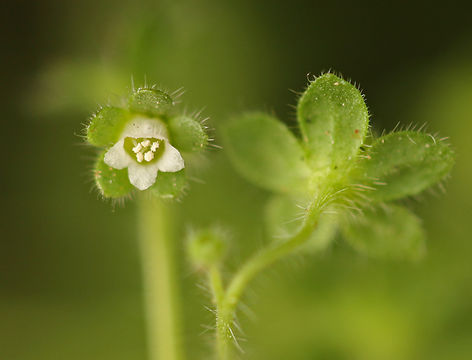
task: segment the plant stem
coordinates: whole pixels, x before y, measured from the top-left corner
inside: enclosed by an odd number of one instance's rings
[[[233,313],[227,313],[223,307],[217,311],[216,328],[216,352],[218,360],[229,360],[231,357],[231,345],[233,339],[231,329],[233,317]]]
[[[219,269],[215,266],[212,266],[209,270],[208,274],[211,291],[213,295],[213,300],[214,304],[218,307],[220,306],[224,296],[224,292],[223,283]]]
[[[221,327],[219,321],[222,304],[225,295],[222,278],[219,270],[217,266],[212,266],[208,271],[208,278],[210,286],[211,291],[213,296],[213,301],[216,306],[216,312],[217,316],[216,323],[217,328]],[[216,345],[216,353],[218,359],[228,359],[229,354],[227,346],[226,348],[227,343],[220,338],[223,332],[217,330],[216,333],[217,338]]]
[[[171,232],[172,208],[158,199],[142,196],[139,200],[139,233],[141,249],[146,316],[148,331],[149,360],[180,360],[184,358],[180,327],[180,300],[177,278],[176,249]]]
[[[231,345],[232,341],[237,341],[231,328],[235,315],[236,306],[249,282],[261,271],[284,256],[289,254],[308,239],[317,225],[320,212],[318,207],[310,208],[302,228],[298,233],[283,243],[279,243],[262,250],[246,262],[235,275],[229,285],[223,299],[217,312],[217,347],[219,356],[219,360],[228,360],[231,356]]]

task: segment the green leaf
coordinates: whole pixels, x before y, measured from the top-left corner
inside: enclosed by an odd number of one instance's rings
[[[272,116],[258,112],[244,114],[234,119],[223,128],[224,145],[231,160],[238,171],[249,180],[260,186],[273,191],[284,193],[303,193],[307,190],[310,171],[306,164],[303,149],[295,137],[284,124]]]
[[[351,220],[346,220],[342,227],[343,233],[347,241],[356,249],[360,252],[372,257],[415,260],[419,258],[424,254],[425,246],[425,234],[418,217],[405,208],[397,205],[389,205],[370,210],[365,210],[364,215]]]
[[[295,235],[302,228],[306,211],[304,210],[306,201],[293,199],[287,196],[281,195],[276,195],[271,198],[267,204],[265,213],[266,225],[269,236],[274,240],[279,241]],[[314,252],[325,249],[333,240],[336,234],[337,226],[337,219],[335,215],[327,213],[322,213],[319,220],[316,228],[308,241],[302,246],[301,250],[310,252]]]
[[[208,142],[208,137],[204,129],[200,123],[187,116],[177,116],[179,117],[174,117],[169,120],[169,129],[172,143],[179,151],[188,152],[195,152],[204,149]]]
[[[407,196],[416,194],[440,181],[449,173],[454,163],[454,153],[446,143],[435,138],[431,135],[423,133],[403,131],[386,135],[377,139],[368,152],[366,158],[362,160],[360,164],[361,176],[369,182],[376,190],[371,192],[370,196],[379,201],[395,200]]]
[[[128,111],[120,108],[107,106],[101,109],[96,113],[92,117],[87,128],[87,141],[91,144],[97,146],[108,146],[116,142],[119,138],[126,124],[130,120],[130,115]]]
[[[366,134],[368,127],[368,111],[363,98],[359,90],[348,82],[332,74],[327,73],[319,77],[310,84],[298,102],[297,115],[304,142],[310,153],[310,164],[315,169],[322,169],[326,167],[333,169],[341,168],[354,159],[357,154]]]
[[[152,116],[162,116],[167,114],[173,105],[173,100],[168,94],[163,91],[156,89],[138,89],[131,95],[128,101],[129,109],[134,112],[140,113]]]
[[[133,189],[133,187],[129,181],[127,169],[117,170],[104,163],[103,159],[106,151],[105,151],[100,154],[94,170],[94,175],[97,186],[104,197],[109,198],[119,198],[128,195]]]
[[[187,179],[185,173],[184,169],[177,172],[158,172],[157,176],[156,181],[148,190],[155,196],[163,198],[174,199],[178,198],[183,194],[187,187]]]

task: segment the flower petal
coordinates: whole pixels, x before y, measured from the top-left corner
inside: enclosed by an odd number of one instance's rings
[[[161,121],[157,119],[153,119],[147,118],[140,116],[135,117],[128,123],[121,136],[121,138],[129,137],[138,138],[149,138],[168,139],[168,134],[166,125]]]
[[[158,171],[158,167],[157,164],[145,165],[141,165],[133,162],[129,164],[128,169],[128,176],[131,184],[140,190],[145,190],[151,186],[155,183]]]
[[[129,156],[124,149],[124,141],[125,140],[121,139],[106,152],[104,158],[104,162],[109,166],[116,169],[122,169],[126,167],[130,164],[132,160]]]
[[[171,145],[167,141],[165,145],[165,150],[161,157],[157,162],[157,166],[160,171],[167,172],[175,172],[180,170],[184,168],[184,161],[178,150]]]

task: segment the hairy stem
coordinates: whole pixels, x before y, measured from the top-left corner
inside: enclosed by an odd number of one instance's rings
[[[175,243],[172,238],[171,230],[172,210],[158,199],[144,197],[139,198],[139,233],[141,249],[143,276],[143,281],[148,331],[149,360],[180,360],[184,358],[180,326],[180,299],[176,273],[177,271]]]
[[[219,323],[219,315],[222,308],[222,303],[224,299],[225,292],[224,291],[223,283],[219,269],[215,266],[212,266],[208,272],[208,278],[213,298],[213,301],[216,307],[216,311],[217,317],[216,324],[217,328],[221,326]],[[229,350],[226,346],[226,342],[219,338],[221,335],[223,333],[217,330],[216,334],[217,338],[216,345],[216,353],[218,359],[228,359],[229,354],[228,350]]]
[[[214,304],[218,307],[220,306],[224,296],[224,292],[223,283],[219,269],[215,266],[212,266],[209,270],[208,274],[211,291],[213,296],[213,300]]]
[[[298,233],[283,243],[279,243],[262,250],[247,261],[234,276],[228,287],[219,307],[217,309],[217,347],[219,356],[219,360],[227,360],[231,358],[231,342],[237,342],[232,329],[232,325],[234,320],[236,307],[245,289],[251,280],[261,271],[284,256],[289,254],[302,244],[307,241],[317,224],[320,212],[319,207],[314,206],[309,210],[302,228]]]

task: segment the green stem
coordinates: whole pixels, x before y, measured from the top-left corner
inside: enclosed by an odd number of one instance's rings
[[[180,297],[177,278],[176,249],[171,232],[171,225],[172,215],[171,208],[157,199],[152,199],[144,196],[139,199],[139,234],[140,240],[145,298],[148,332],[148,344],[150,356],[150,360],[180,360],[184,358],[181,336],[179,312],[180,308]]]
[[[231,357],[231,344],[233,339],[230,326],[232,326],[232,314],[227,313],[222,309],[217,312],[216,331],[216,351],[218,360],[229,360]]]
[[[217,315],[216,324],[217,328],[221,328],[221,325],[219,321],[220,317],[220,313],[222,309],[222,304],[224,299],[225,293],[221,276],[219,269],[215,266],[212,266],[208,271],[208,276],[210,287],[213,297],[213,301],[216,306],[216,311]],[[218,330],[216,332],[217,339],[216,344],[216,350],[217,358],[221,360],[224,359],[228,359],[229,353],[229,348],[226,347],[227,342],[220,338],[223,332]]]
[[[224,296],[224,292],[223,283],[219,269],[215,266],[212,266],[209,270],[208,274],[211,291],[213,295],[213,301],[217,308],[220,307]]]
[[[252,257],[235,275],[229,285],[217,313],[217,347],[219,355],[219,360],[228,360],[231,356],[231,343],[236,340],[231,327],[234,320],[236,306],[249,282],[261,271],[284,256],[289,254],[299,246],[308,240],[317,224],[319,216],[319,207],[313,207],[309,211],[302,229],[295,235],[283,243],[276,244],[261,251]]]

